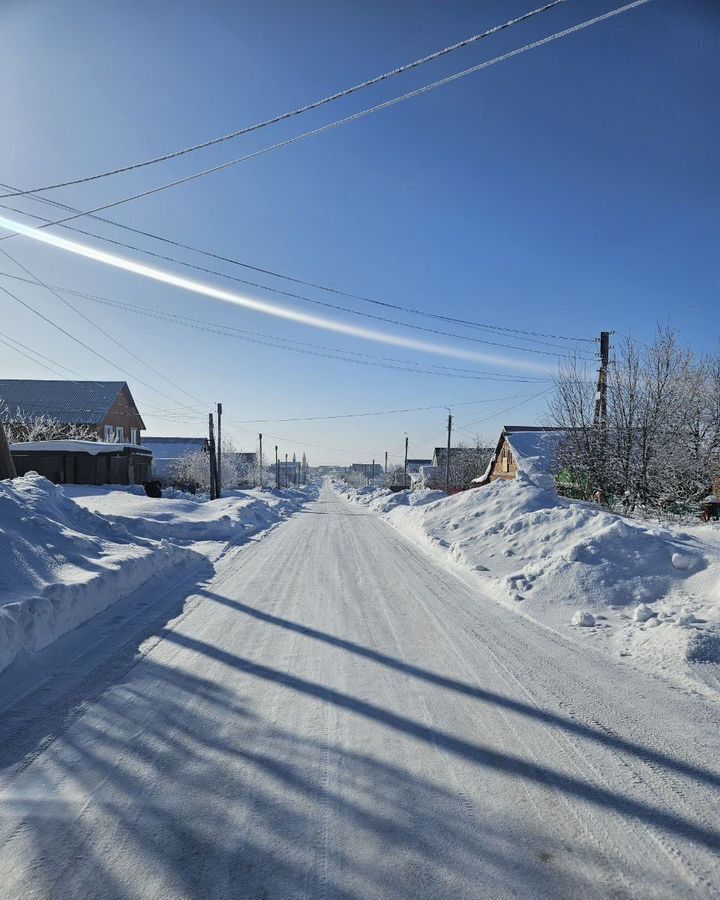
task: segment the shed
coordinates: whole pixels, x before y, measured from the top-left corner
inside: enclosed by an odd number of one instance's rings
[[[505,426],[500,435],[495,450],[484,473],[472,481],[475,486],[484,485],[496,480],[514,480],[520,471],[526,474],[557,475],[561,467],[557,459],[557,451],[567,432],[563,428],[538,426]]]
[[[55,483],[103,485],[108,484],[136,484],[149,480],[151,476],[152,452],[134,444],[105,443],[77,440],[56,440],[10,444],[10,450],[18,476],[34,471]]]
[[[142,441],[142,447],[152,452],[153,461],[153,476],[165,483],[172,481],[170,470],[171,466],[182,457],[199,452],[209,453],[209,440],[204,437],[159,437],[145,436]]]

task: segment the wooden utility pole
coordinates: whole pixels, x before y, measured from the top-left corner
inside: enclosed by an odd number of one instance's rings
[[[210,499],[213,500],[218,498],[217,462],[215,440],[213,414],[209,413],[209,435],[210,479]]]
[[[371,480],[373,480],[374,482],[375,474],[375,461],[374,457],[372,461],[371,476]]]
[[[275,457],[276,479],[276,489],[279,490],[280,486],[279,464],[278,455],[278,447],[279,446],[275,445]]]
[[[217,406],[217,483],[216,488],[217,496],[220,497],[222,488],[222,466],[221,443],[221,429],[222,403],[218,402]]]
[[[385,451],[385,456],[384,471],[385,475],[387,475],[388,469],[388,453],[389,452]]]
[[[285,485],[286,489],[289,485],[288,466],[288,453],[285,453]]]
[[[610,343],[610,331],[602,331],[600,335],[600,367],[598,373],[597,391],[596,396],[594,414],[594,425],[596,428],[605,429],[607,425],[607,396]]]
[[[448,418],[447,431],[447,451],[445,473],[445,492],[448,493],[450,481],[450,461],[452,420],[452,416],[449,412]]]
[[[263,437],[262,433],[259,433],[259,486],[263,488],[263,454],[262,445]]]
[[[409,437],[406,434],[405,440],[404,467],[403,488],[407,488],[407,470],[408,448]]]
[[[0,480],[15,478],[16,474],[14,463],[11,455],[7,438],[3,423],[0,421]]]

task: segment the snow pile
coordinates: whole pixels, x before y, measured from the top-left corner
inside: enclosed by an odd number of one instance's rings
[[[141,487],[108,489],[103,487],[66,485],[63,489],[66,495],[84,507],[127,529],[133,535],[157,540],[166,539],[174,542],[185,543],[201,541],[235,542],[273,525],[295,512],[314,495],[316,489],[312,486],[281,491],[259,490],[228,490],[220,499],[210,502],[205,494],[194,495],[175,490],[164,490],[162,499],[154,499],[147,496]]]
[[[631,522],[596,505],[558,497],[548,476],[522,476],[512,481],[499,481],[448,497],[440,492],[421,492],[416,500],[409,491],[395,496],[379,490],[359,497],[344,489],[342,494],[384,515],[390,523],[415,540],[419,540],[445,561],[452,560],[481,579],[484,592],[527,616],[609,652],[631,657],[640,664],[682,678],[689,675],[688,663],[720,663],[720,539],[717,528],[701,526],[683,530]],[[720,672],[694,671],[720,688]]]
[[[80,507],[64,495],[62,490],[34,472],[11,481],[0,481],[0,671],[20,653],[37,651],[137,588],[154,575],[187,560],[191,552],[164,541],[136,541],[122,525],[112,523]]]

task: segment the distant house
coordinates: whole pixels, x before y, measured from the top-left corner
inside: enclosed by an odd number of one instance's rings
[[[407,469],[408,475],[413,476],[419,474],[421,466],[430,466],[432,462],[430,459],[407,459]]]
[[[209,452],[209,442],[207,438],[201,437],[157,437],[147,436],[142,439],[142,447],[152,452],[153,462],[153,476],[167,485],[172,481],[171,468],[181,457],[200,452]]]
[[[97,441],[141,444],[141,432],[145,426],[126,382],[6,379],[0,379],[0,417],[4,423],[12,424],[24,420],[45,416],[67,426],[82,425],[92,428],[97,436]]]
[[[10,444],[10,450],[18,477],[34,470],[56,484],[87,484],[91,485],[118,484],[124,485],[139,484],[150,479],[152,458],[150,451],[133,444],[106,443],[80,440],[50,440]]]
[[[372,462],[368,463],[353,463],[350,467],[350,472],[361,474],[368,478],[379,477],[383,472],[383,467],[380,463],[375,463],[374,468]]]
[[[535,426],[505,426],[500,435],[494,452],[484,472],[472,482],[477,486],[484,485],[496,480],[515,480],[519,472],[527,474],[557,475],[562,467],[557,458],[557,451],[567,432],[563,428]]]

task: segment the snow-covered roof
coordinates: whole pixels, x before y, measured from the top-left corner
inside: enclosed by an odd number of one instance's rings
[[[152,452],[147,449],[132,443],[107,443],[91,441],[66,439],[68,440],[55,440],[13,443],[9,446],[12,453],[33,452],[61,453],[74,452],[83,452],[92,455],[121,452],[127,450],[143,453]]]
[[[67,424],[101,424],[120,393],[127,385],[122,381],[80,381],[56,380],[0,379],[0,417],[5,421],[12,421],[18,409],[28,417],[45,415]]]
[[[559,445],[567,433],[564,429],[553,427],[527,426],[505,426],[502,431],[496,449],[483,474],[473,480],[473,484],[484,484],[489,479],[493,465],[497,458],[504,439],[508,441],[520,472],[527,474],[552,475],[556,474],[560,467],[557,461],[557,453]]]
[[[524,431],[506,431],[505,437],[512,449],[519,471],[531,474],[556,474],[558,469],[557,456],[558,447],[567,433],[562,430],[544,430],[536,429]]]

